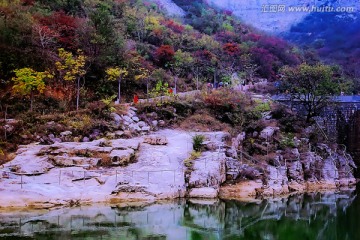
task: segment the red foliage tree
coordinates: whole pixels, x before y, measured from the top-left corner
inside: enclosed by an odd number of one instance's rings
[[[194,53],[194,57],[200,61],[209,61],[209,62],[216,57],[215,56],[212,52],[211,52],[207,50],[199,50]]]
[[[249,50],[254,59],[254,61],[259,67],[259,74],[263,77],[273,80],[277,77],[274,70],[278,64],[277,62],[278,60],[276,56],[275,56],[270,52],[267,49],[255,47]]]
[[[262,36],[254,33],[250,33],[246,35],[244,40],[248,41],[257,42],[260,40],[261,37]]]
[[[266,49],[275,56],[282,62],[282,64],[292,65],[296,65],[300,63],[298,56],[291,52],[291,46],[285,41],[281,39],[274,37],[262,37],[258,42],[258,47],[265,49]]]
[[[185,29],[186,28],[182,25],[172,20],[164,20],[166,21],[162,21],[162,24],[172,30],[176,33],[183,33],[183,32]]]
[[[239,47],[238,44],[232,43],[227,43],[223,45],[223,50],[225,53],[226,54],[232,56],[240,55],[241,52]]]
[[[155,53],[155,57],[157,61],[160,66],[165,66],[165,67],[170,63],[174,61],[174,58],[175,52],[172,46],[168,45],[161,45],[156,51]]]
[[[25,6],[33,6],[35,2],[35,0],[22,0],[22,4]]]
[[[222,31],[217,33],[216,32],[215,38],[216,40],[224,43],[235,42],[241,42],[240,35],[230,31]]]
[[[63,12],[62,11],[60,12],[56,12],[49,16],[43,17],[38,20],[41,24],[46,26],[53,31],[57,33],[58,37],[57,38],[57,42],[61,44],[61,46],[67,49],[69,49],[74,50],[78,48],[77,43],[77,28],[79,27],[80,23],[80,19],[67,15]]]

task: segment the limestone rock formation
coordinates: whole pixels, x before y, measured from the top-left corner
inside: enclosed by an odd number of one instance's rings
[[[322,190],[333,190],[341,188],[353,187],[356,183],[353,173],[355,165],[351,157],[347,154],[341,151],[333,150],[325,144],[318,144],[315,152],[306,151],[301,153],[295,148],[290,151],[283,151],[281,155],[276,156],[277,160],[272,162],[277,162],[275,166],[267,165],[258,165],[253,167],[243,163],[236,159],[228,158],[226,162],[227,170],[227,179],[229,180],[220,190],[220,196],[224,198],[245,198],[257,196],[270,197],[288,194],[292,192],[302,192],[307,191],[309,192]],[[285,161],[286,157],[290,160]]]
[[[168,144],[168,140],[167,140],[166,136],[157,136],[159,135],[155,136],[154,135],[152,136],[146,136],[144,139],[144,143],[147,143],[151,145],[166,145]]]

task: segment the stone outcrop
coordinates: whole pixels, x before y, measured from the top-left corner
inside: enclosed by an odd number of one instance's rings
[[[275,132],[279,130],[279,127],[273,127],[269,126],[267,127],[260,132],[260,136],[258,136],[262,139],[266,140],[272,138]]]
[[[315,152],[306,151],[300,154],[297,148],[287,151],[283,151],[272,163],[278,163],[274,166],[257,164],[256,167],[250,165],[228,157],[226,161],[228,182],[220,190],[220,196],[224,198],[247,198],[256,196],[271,197],[289,194],[293,192],[308,192],[329,190],[333,190],[350,187],[355,185],[356,181],[353,174],[353,169],[356,168],[352,159],[348,154],[330,149],[326,144],[318,144]],[[287,157],[291,159],[285,161]]]
[[[168,144],[168,140],[167,140],[166,136],[146,136],[144,139],[144,143],[146,143],[152,145],[166,145]]]
[[[55,207],[61,205],[67,205],[71,202],[85,204],[93,202],[109,202],[113,203],[135,201],[152,201],[160,199],[173,199],[185,196],[186,190],[183,165],[183,161],[189,154],[192,149],[186,147],[191,143],[191,136],[186,132],[174,130],[164,130],[152,135],[156,138],[166,135],[167,145],[153,145],[143,143],[145,136],[129,139],[117,139],[111,140],[103,139],[87,142],[63,142],[50,145],[43,145],[33,144],[20,147],[14,160],[4,165],[0,172],[1,195],[12,196],[0,199],[0,207],[7,206],[17,207],[34,206]]]
[[[229,146],[230,135],[225,132],[191,133],[174,130],[163,130],[148,136],[144,136],[128,139],[102,139],[86,142],[64,142],[47,145],[32,144],[20,147],[14,160],[6,164],[0,171],[1,193],[11,194],[18,199],[16,202],[4,203],[0,201],[0,206],[20,205],[30,202],[40,202],[63,205],[71,201],[83,203],[94,202],[113,202],[166,199],[183,197],[200,198],[208,198],[253,199],[257,197],[271,197],[290,194],[294,192],[314,191],[343,188],[355,184],[352,170],[355,166],[350,156],[339,150],[333,150],[324,144],[319,144],[310,151],[296,148],[276,151],[271,161],[256,162],[245,155],[239,156],[237,151],[246,137],[244,132],[232,140],[236,142]],[[192,159],[192,136],[196,134],[204,134],[203,151],[197,159]],[[72,136],[69,132],[63,136]],[[138,124],[145,125],[139,120]]]
[[[61,167],[65,168],[70,167],[75,167],[96,168],[106,160],[106,158],[110,158],[111,162],[106,164],[114,166],[125,166],[134,160],[135,153],[139,150],[141,139],[135,139],[121,139],[111,140],[101,139],[90,142],[68,142],[56,143],[46,146],[33,144],[20,147],[14,160],[8,163],[8,165],[11,171],[20,174],[35,175],[48,173],[50,169],[57,167]]]
[[[204,152],[202,156],[194,161],[188,182],[189,196],[192,197],[202,197],[199,193],[204,192],[203,198],[216,198],[221,184],[226,181],[225,162],[226,157],[224,153],[214,152]]]
[[[160,9],[164,10],[168,15],[178,17],[182,17],[186,15],[185,11],[174,3],[173,1],[169,0],[151,0],[149,1],[154,2],[159,5]]]
[[[112,163],[112,165],[125,166],[129,164],[135,156],[135,151],[132,149],[127,149],[123,150],[114,150],[110,153],[109,157],[110,156]]]
[[[189,197],[198,198],[216,198],[218,194],[221,184],[225,182],[226,178],[226,156],[224,151],[225,141],[231,136],[225,132],[215,132],[213,133],[197,133],[204,136],[206,140],[203,143],[207,151],[203,152],[201,156],[193,161],[192,165],[189,170],[189,175],[187,180],[188,194]]]
[[[124,136],[125,131],[130,131],[131,135],[146,134],[151,131],[151,127],[145,122],[140,120],[140,119],[137,115],[137,109],[133,107],[130,107],[127,113],[128,114],[120,115],[116,113],[111,113],[111,116],[113,120],[114,125],[119,129],[120,129],[124,132],[119,132],[115,133],[115,136]]]

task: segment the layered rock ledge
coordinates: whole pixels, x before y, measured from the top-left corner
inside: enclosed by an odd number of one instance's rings
[[[33,144],[20,147],[14,160],[4,165],[0,171],[0,207],[28,208],[51,208],[61,206],[71,206],[101,202],[116,203],[136,201],[152,202],[161,199],[188,198],[216,198],[250,200],[257,198],[272,197],[297,193],[335,190],[354,186],[356,182],[352,171],[355,166],[350,156],[345,153],[331,150],[326,144],[319,144],[314,151],[305,151],[301,153],[296,149],[292,149],[292,160],[284,161],[284,157],[289,157],[289,152],[279,152],[270,163],[255,163],[243,156],[241,152],[233,148],[244,139],[243,133],[233,140],[227,132],[192,133],[179,130],[166,129],[148,135],[127,139],[101,139],[90,142],[65,142],[48,145]],[[184,164],[193,150],[192,137],[196,134],[204,135],[203,151],[199,157],[193,160],[191,165]]]

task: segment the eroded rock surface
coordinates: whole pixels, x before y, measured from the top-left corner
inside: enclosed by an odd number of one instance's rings
[[[174,130],[163,130],[153,135],[156,137],[167,136],[168,145],[152,145],[143,143],[143,137],[110,140],[102,139],[90,142],[65,142],[52,144],[47,146],[34,144],[20,147],[14,160],[4,165],[4,168],[0,170],[1,195],[7,195],[0,202],[0,206],[11,206],[15,207],[33,204],[37,206],[42,203],[53,206],[66,205],[71,201],[80,203],[99,202],[112,202],[165,199],[170,199],[184,196],[186,188],[184,178],[183,160],[188,156],[191,150],[188,146],[191,141],[191,136],[185,132]],[[101,166],[106,160],[110,167]]]
[[[353,187],[357,183],[352,171],[356,167],[351,157],[347,154],[338,150],[334,150],[324,144],[318,144],[313,152],[307,151],[300,153],[296,147],[290,151],[284,151],[278,154],[273,161],[269,161],[275,165],[263,165],[259,164],[252,166],[235,159],[227,158],[226,164],[227,168],[227,178],[231,180],[220,189],[220,196],[224,198],[237,198],[242,199],[257,196],[268,197],[272,197],[289,194],[293,192],[304,192],[325,191]]]

